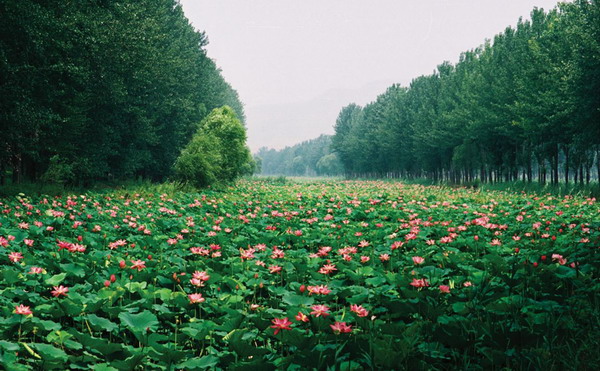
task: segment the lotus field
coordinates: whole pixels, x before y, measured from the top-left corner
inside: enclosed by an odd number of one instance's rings
[[[120,191],[58,197],[19,197],[0,200],[0,363],[4,369],[91,369],[98,370],[151,369],[406,369],[598,369],[600,340],[600,205],[593,199],[417,186],[390,182],[349,182],[277,183],[262,181],[242,181],[227,190],[165,195]]]

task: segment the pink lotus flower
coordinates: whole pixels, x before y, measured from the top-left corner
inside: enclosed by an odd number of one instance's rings
[[[271,258],[274,259],[284,258],[285,256],[285,255],[284,251],[279,249],[276,246],[273,250],[272,255],[271,253]]]
[[[270,265],[268,268],[270,273],[277,273],[281,272],[282,268],[281,266],[275,265]]]
[[[33,266],[35,267],[30,267],[30,272],[29,270],[28,274],[42,274],[43,272],[43,268],[37,267]]]
[[[316,317],[324,316],[323,317],[329,316],[329,307],[324,305],[314,305],[311,307],[313,310],[310,314],[315,316]]]
[[[193,276],[190,281],[191,284],[197,287],[203,287],[205,282],[211,277],[204,271],[200,272],[201,271],[194,271]]]
[[[356,305],[354,304],[350,306],[350,310],[355,313],[360,317],[365,317],[367,316],[369,312],[363,307],[360,305]]]
[[[391,245],[391,249],[394,250],[399,248],[403,246],[404,243],[401,241],[396,241]]]
[[[419,256],[416,256],[412,257],[412,259],[413,263],[419,265],[424,263],[425,259]]]
[[[331,292],[326,285],[321,285],[317,286],[308,286],[305,288],[309,291],[309,295],[313,294],[326,295],[330,293]]]
[[[138,272],[145,268],[146,268],[145,263],[145,261],[137,260],[131,260],[132,265],[131,268],[132,269],[137,269],[138,271]]]
[[[10,261],[14,263],[18,263],[19,261],[23,259],[23,255],[19,252],[11,252],[8,257]]]
[[[29,306],[26,306],[21,304],[21,305],[16,306],[14,312],[15,314],[24,315],[32,315],[32,311],[31,311]]]
[[[207,281],[210,279],[210,275],[208,275],[206,271],[195,271],[193,274],[193,278],[195,278],[203,281]]]
[[[276,329],[274,330],[274,336],[278,334],[280,330],[291,330],[290,324],[291,325],[292,324],[291,320],[290,322],[287,317],[280,319],[273,319],[272,321],[273,325],[269,327]]]
[[[443,293],[450,293],[450,287],[446,285],[440,285],[439,288],[440,292]]]
[[[413,278],[413,280],[410,284],[411,286],[419,288],[426,287],[430,286],[426,279],[419,279]]]
[[[86,246],[79,244],[72,244],[70,248],[68,249],[70,253],[71,252],[82,252],[82,253],[86,251]]]
[[[116,249],[119,247],[125,246],[127,245],[127,241],[122,239],[119,239],[119,240],[109,243],[109,249],[114,250],[112,249]],[[98,231],[101,229],[99,226]]]
[[[348,325],[344,322],[336,322],[332,325],[330,325],[330,326],[335,334],[346,333],[351,333],[352,331],[352,329],[350,325]]]
[[[68,291],[69,293],[69,288],[62,285],[58,286],[53,286],[54,290],[51,291],[51,294],[55,297],[63,296],[67,296]]]
[[[193,294],[189,294],[188,297],[190,301],[191,304],[200,303],[204,302],[205,300],[200,293],[195,293]]]
[[[327,274],[332,273],[332,272],[337,270],[337,269],[334,264],[327,264],[325,265],[319,269],[319,273],[323,274]]]
[[[389,261],[390,259],[390,258],[389,254],[381,254],[379,257],[380,261],[382,262]]]
[[[554,261],[558,261],[560,265],[564,265],[568,262],[567,261],[562,255],[558,254],[552,254],[552,260]]]

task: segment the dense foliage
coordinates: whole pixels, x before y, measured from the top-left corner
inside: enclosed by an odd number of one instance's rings
[[[375,101],[363,107],[352,104],[342,109],[337,120],[332,144],[348,176],[381,176],[428,177],[436,180],[467,181],[477,179],[481,181],[522,180],[558,183],[561,175],[566,183],[573,179],[582,183],[598,177],[600,170],[600,3],[596,0],[577,0],[572,3],[565,3],[548,12],[536,8],[531,14],[531,20],[520,20],[515,28],[510,27],[480,47],[462,54],[458,64],[442,63],[432,75],[417,77],[408,87],[392,86]]]
[[[198,187],[205,187],[217,181],[231,182],[241,175],[253,173],[251,166],[253,161],[246,143],[246,132],[244,127],[230,107],[225,106],[213,110],[200,124],[197,132],[178,158],[175,163],[174,169],[177,177]]]
[[[266,175],[311,176],[331,176],[343,174],[343,168],[337,156],[331,149],[331,135],[321,135],[320,137],[300,143],[291,147],[287,147],[281,150],[269,149],[264,147],[259,150],[256,155],[261,163],[261,174]]]
[[[11,174],[14,180],[43,180],[78,183],[99,179],[118,179],[138,177],[162,179],[169,174],[176,158],[195,132],[197,125],[212,109],[226,104],[232,107],[243,121],[243,109],[236,93],[221,75],[215,64],[205,53],[206,37],[191,26],[176,0],[109,1],[15,0],[0,0],[0,175],[0,184]]]
[[[324,369],[338,365],[337,369],[471,369],[600,369],[599,343],[600,211],[595,199],[488,192],[376,182],[339,182],[278,185],[243,181],[227,192],[163,195],[125,191],[115,194],[82,194],[50,199],[19,197],[0,201],[0,365],[5,369],[93,369],[97,370],[150,369]]]

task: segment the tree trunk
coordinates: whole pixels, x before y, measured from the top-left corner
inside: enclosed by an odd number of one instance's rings
[[[556,145],[554,150],[555,150],[554,156],[553,167],[553,184],[557,185],[559,182],[558,162],[559,158],[559,152],[558,145]]]
[[[598,182],[600,182],[600,146],[598,146],[596,156],[597,174]]]
[[[569,158],[569,147],[567,146],[566,145],[563,149],[563,150],[565,154],[565,167],[564,165],[565,173],[565,183],[568,184],[569,182],[569,169],[570,165]]]

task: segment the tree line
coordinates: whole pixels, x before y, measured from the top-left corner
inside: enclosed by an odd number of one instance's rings
[[[160,181],[172,173],[174,164],[182,150],[199,130],[199,123],[215,108],[228,104],[243,123],[244,117],[243,107],[235,90],[225,81],[216,65],[206,54],[207,36],[193,29],[177,0],[90,0],[74,1],[52,0],[0,0],[0,165],[0,180],[2,184],[11,177],[13,181],[51,181],[84,184],[98,180],[142,178]]]
[[[596,0],[577,0],[571,3],[562,3],[552,10],[533,9],[530,20],[520,19],[516,27],[509,27],[479,47],[462,53],[456,65],[444,61],[431,75],[415,78],[408,87],[393,84],[373,102],[363,107],[351,103],[342,109],[337,119],[331,146],[340,159],[346,176],[374,176],[428,177],[434,180],[460,182],[477,180],[489,182],[519,180],[557,183],[561,181],[589,182],[600,175],[600,3]]]
[[[256,162],[260,168],[260,174],[265,175],[306,176],[329,176],[342,175],[344,170],[336,154],[332,153],[331,144],[331,135],[322,135],[317,138],[300,143],[280,150],[270,149],[266,147],[260,148],[255,157]]]

